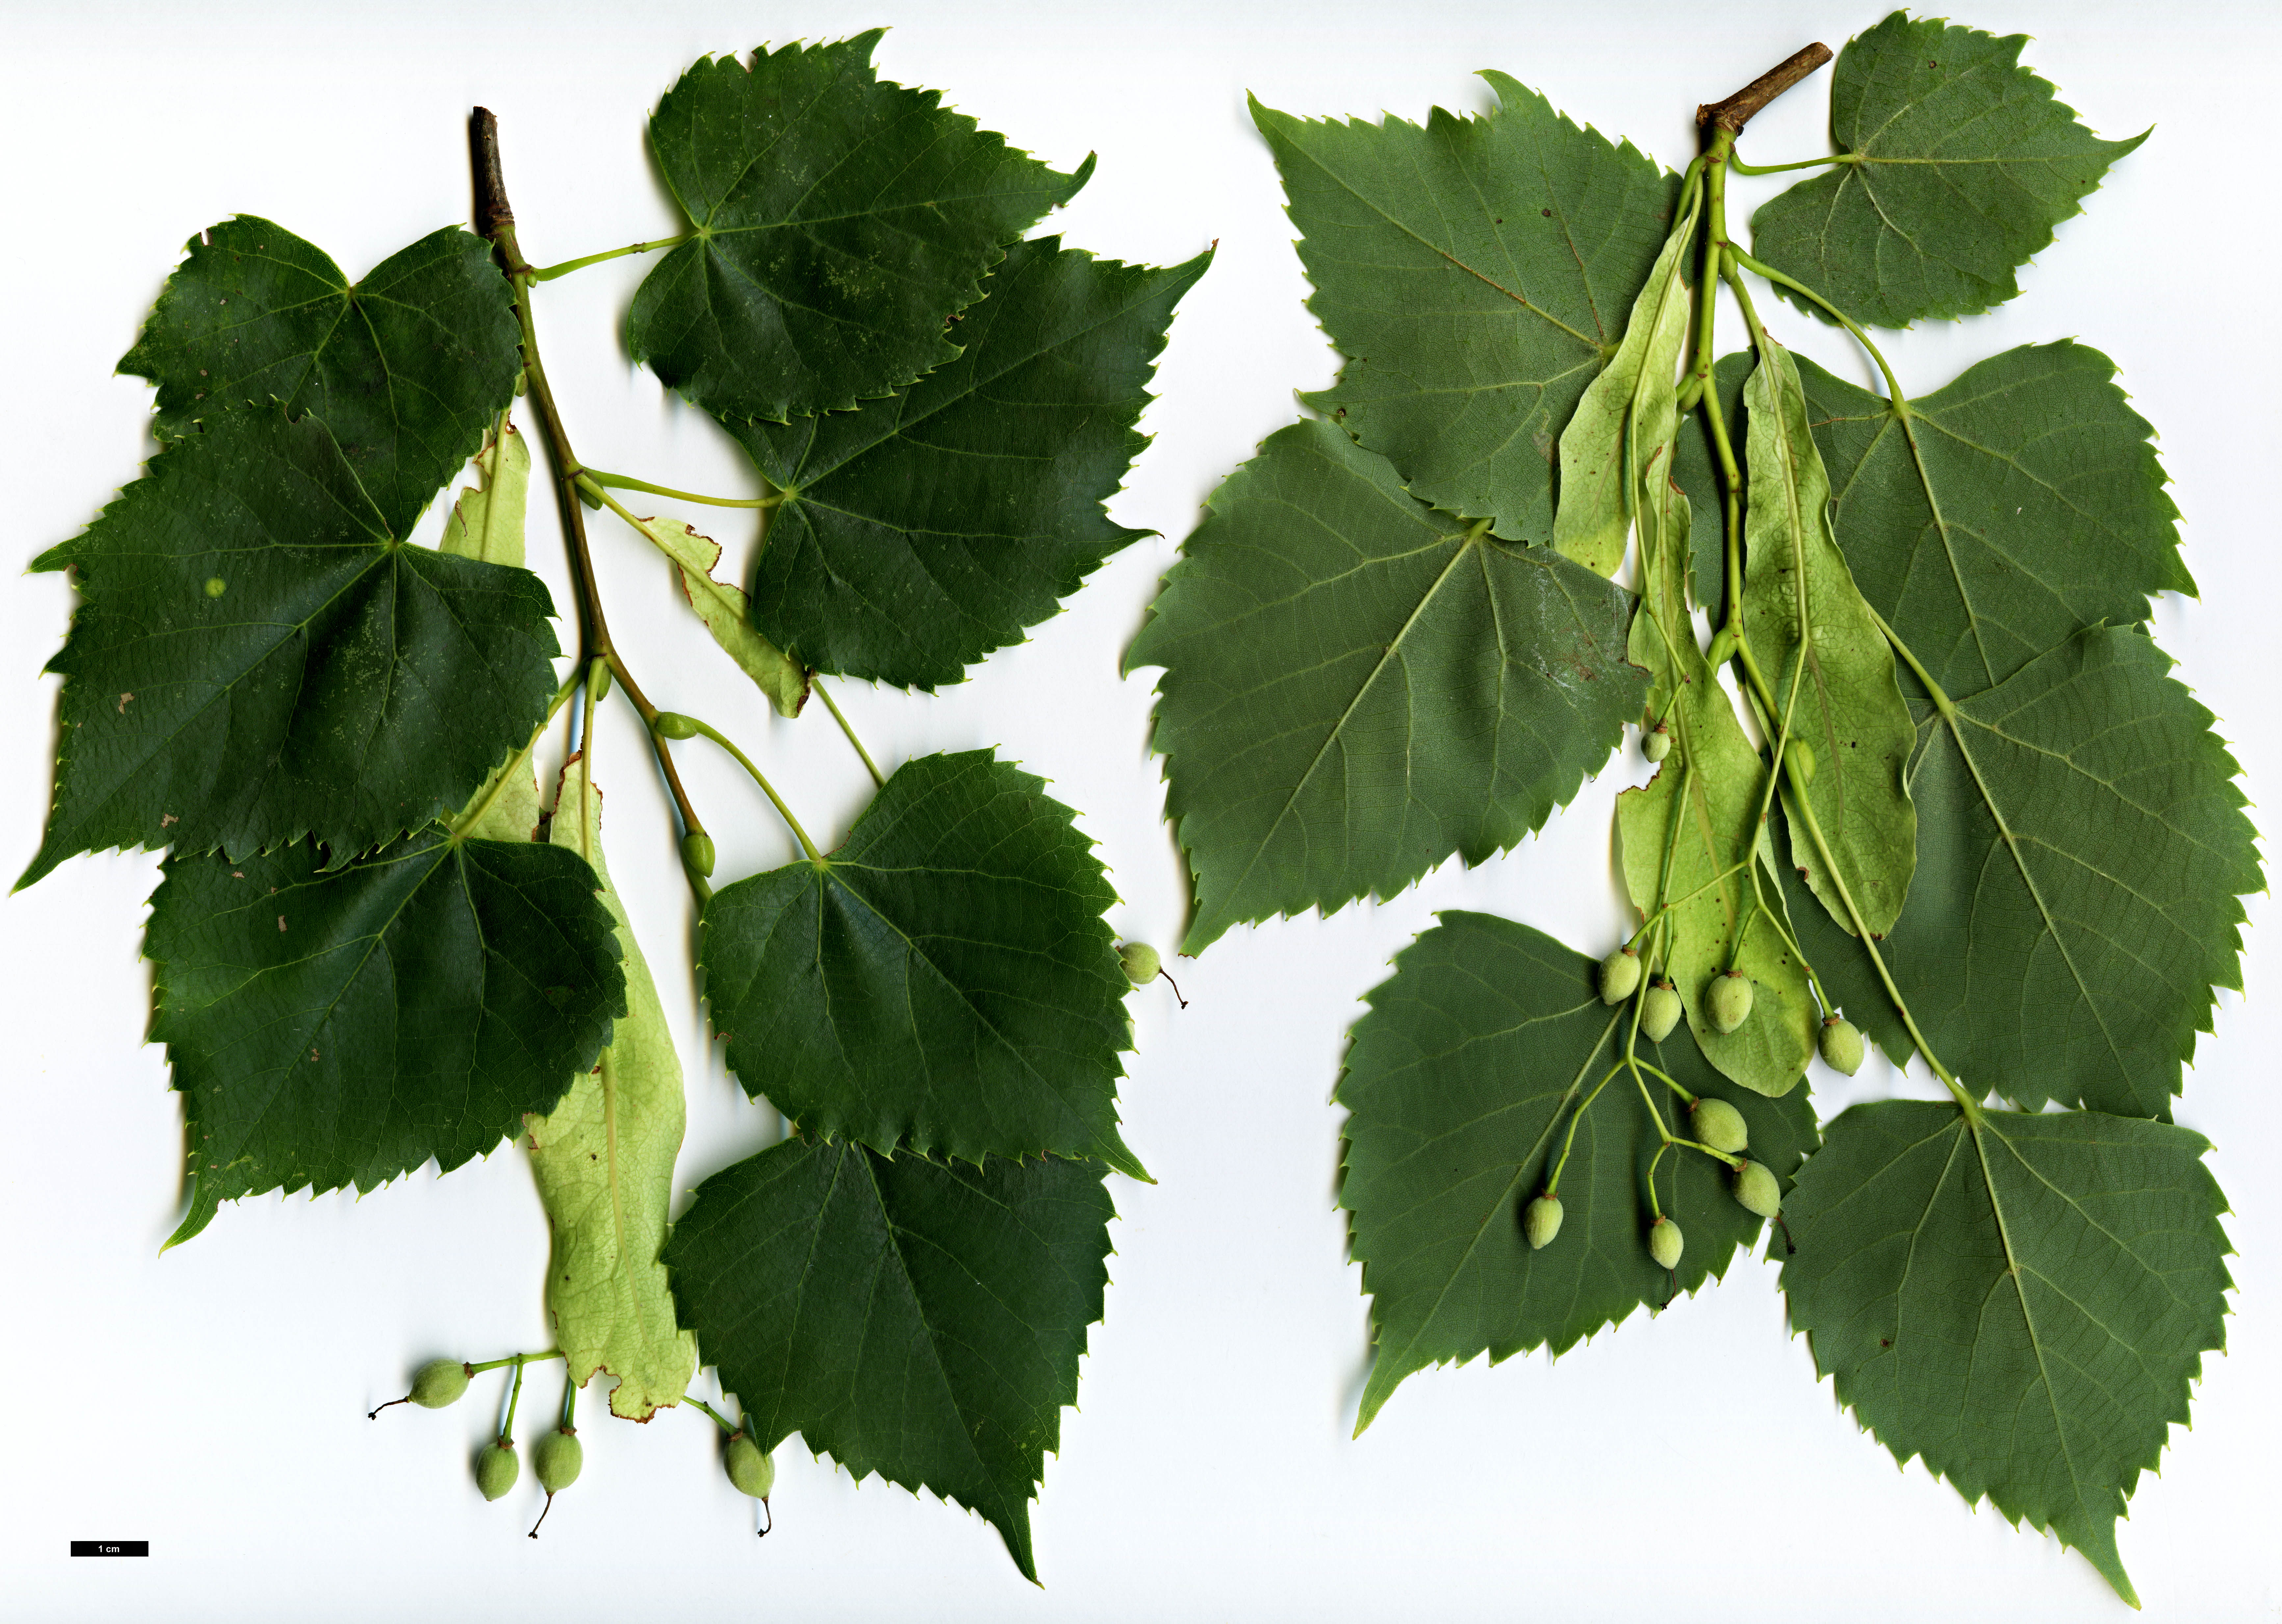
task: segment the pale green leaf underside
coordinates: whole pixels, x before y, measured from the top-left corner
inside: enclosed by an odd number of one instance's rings
[[[999,1529],[1020,1571],[1036,1581],[1028,1504],[1042,1478],[1044,1454],[1059,1447],[1060,1408],[1075,1402],[1078,1363],[1103,1306],[1112,1206],[1098,1164],[1052,1158],[945,1164],[907,1151],[890,1159],[858,1146],[789,1139],[712,1176],[674,1230],[664,1253],[682,1313],[764,1450],[796,1433],[860,1480],[873,1473],[913,1490],[924,1489],[977,1512]]]
[[[1209,251],[1176,267],[1141,267],[1098,259],[1047,238],[1015,244],[954,327],[961,353],[894,398],[788,424],[725,421],[782,500],[773,513],[755,571],[751,614],[756,625],[798,661],[827,672],[928,688],[959,680],[968,666],[1045,619],[1107,558],[1145,533],[1112,522],[1104,509],[1147,440],[1136,429],[1176,303],[1208,267]]]
[[[1415,495],[1451,513],[1491,519],[1500,537],[1541,542],[1554,534],[1556,443],[1584,391],[1612,352],[1669,229],[1679,182],[1628,144],[1616,145],[1556,112],[1541,96],[1494,72],[1483,74],[1502,106],[1475,118],[1432,110],[1426,123],[1303,120],[1253,103],[1254,118],[1274,153],[1314,292],[1308,305],[1345,360],[1339,383],[1308,401],[1393,462]]]
[[[401,545],[322,422],[269,407],[221,413],[201,431],[172,442],[82,535],[39,556],[35,568],[72,568],[83,600],[66,643],[47,669],[65,676],[56,798],[45,842],[20,884],[36,879],[73,852],[139,846],[246,855],[310,835],[342,860],[457,811],[539,721],[555,685],[550,595],[530,573]]]
[[[1194,871],[1198,901],[1183,951],[1195,954],[1236,924],[1393,893],[1453,854],[1477,863],[1533,831],[1605,758],[1639,708],[1644,677],[1624,656],[1628,595],[1548,547],[1511,546],[1431,509],[1404,491],[1393,467],[1325,421],[1304,421],[1282,429],[1216,491],[1127,657],[1127,666],[1163,665],[1154,747],[1169,759],[1168,805]]]
[[[176,1089],[184,1095],[189,1164],[198,1188],[188,1238],[220,1201],[269,1190],[370,1188],[434,1158],[448,1172],[519,1131],[525,1113],[553,1109],[577,1074],[593,1064],[625,1002],[625,983],[609,915],[594,895],[594,874],[571,854],[543,847],[451,839],[433,830],[345,867],[327,870],[307,842],[232,862],[220,855],[174,855],[152,901],[146,950],[158,970],[153,1039],[167,1043]]]
[[[1750,1245],[1761,1223],[1731,1197],[1723,1170],[1699,1153],[1666,1154],[1657,1167],[1657,1196],[1687,1242],[1676,1277],[1656,1267],[1646,1250],[1645,1176],[1659,1139],[1639,1087],[1628,1072],[1594,1091],[1621,1054],[1631,1010],[1604,1007],[1595,992],[1595,963],[1528,926],[1486,915],[1450,911],[1397,957],[1395,975],[1368,995],[1371,1010],[1357,1024],[1336,1100],[1349,1110],[1340,1203],[1352,1213],[1352,1245],[1371,1297],[1376,1355],[1357,1422],[1361,1431],[1409,1373],[1488,1353],[1493,1362],[1544,1345],[1557,1354],[1603,1327],[1723,1274],[1736,1248]],[[1804,1097],[1764,1100],[1713,1074],[1682,1027],[1660,1046],[1642,1042],[1638,1052],[1697,1094],[1726,1100],[1745,1115],[1753,1156],[1786,1179],[1814,1141],[1814,1114]],[[1590,1099],[1558,1189],[1565,1217],[1554,1243],[1533,1252],[1523,1236],[1519,1210],[1541,1192],[1580,1102]],[[1685,1102],[1649,1076],[1665,1124],[1685,1133]]]
[[[765,1096],[805,1133],[853,1139],[889,1155],[910,1150],[977,1162],[986,1155],[1093,1156],[1137,1179],[1148,1176],[1119,1136],[1114,1094],[1129,1040],[1122,999],[1129,990],[1105,914],[1116,897],[1069,808],[1044,795],[1043,781],[982,751],[922,757],[897,769],[834,853],[725,885],[705,907],[700,955],[715,1028],[727,1039],[727,1063],[750,1093]]]
[[[569,1376],[582,1386],[598,1373],[617,1378],[609,1403],[613,1415],[640,1422],[681,1400],[697,1365],[695,1338],[679,1326],[665,1267],[660,1261],[686,1117],[682,1071],[659,995],[605,867],[600,833],[602,795],[587,776],[583,754],[563,768],[549,836],[552,846],[575,853],[593,870],[623,954],[627,1007],[594,1068],[580,1076],[556,1108],[525,1123],[532,1164],[553,1239],[545,1295]]]
[[[1937,1053],[1974,1091],[1990,1090],[2031,1110],[2049,1101],[2138,1116],[2166,1117],[2199,1032],[2209,1031],[2214,986],[2239,987],[2240,894],[2263,884],[2234,760],[2209,730],[2211,715],[2168,673],[2169,659],[2137,630],[2091,630],[2027,665],[1999,686],[1960,703],[1953,723],[1929,714],[1910,784],[1921,822],[1921,862],[1907,905],[1882,948],[1904,996]],[[1845,1002],[1898,1055],[1909,1052],[1883,992],[1810,932],[1803,943],[1818,965],[1854,981]]]
[[[1808,406],[1789,352],[1763,336],[1762,359],[1743,386],[1750,498],[1745,524],[1744,624],[1758,661],[1784,713],[1773,720],[1809,747],[1817,766],[1805,795],[1837,870],[1836,884],[1803,826],[1794,824],[1790,855],[1833,918],[1852,930],[1841,887],[1873,937],[1885,934],[1901,910],[1915,863],[1917,822],[1904,780],[1915,729],[1897,683],[1895,657],[1858,589],[1831,531],[1829,482],[1811,429]]]
[[[2224,1200],[2200,1161],[2208,1142],[2177,1126],[2103,1115],[1985,1113],[1972,1120],[1950,1105],[1889,1101],[1851,1109],[1831,1124],[1824,1148],[1807,1161],[1784,1210],[1796,1249],[1782,1266],[1792,1326],[1808,1334],[1819,1370],[1836,1378],[1837,1396],[1904,1462],[1917,1455],[1972,1502],[1986,1495],[2006,1518],[2050,1530],[2089,1558],[2126,1601],[2138,1605],[2116,1550],[2114,1525],[2143,1470],[2154,1467],[2169,1425],[2185,1423],[2202,1353],[2223,1347],[2227,1241],[2218,1221]]]
[[[1751,220],[1757,257],[1812,287],[1859,322],[1891,327],[1984,311],[2016,295],[2015,270],[2052,242],[2055,226],[2076,213],[2111,165],[2146,137],[2112,143],[2094,138],[2046,83],[2017,61],[2027,35],[1997,36],[1897,12],[1844,47],[1833,71],[1831,131],[1835,147],[1859,159],[1797,183],[1760,208]],[[1828,320],[1819,306],[1794,300]]]
[[[693,227],[692,237],[667,253],[638,290],[627,322],[632,350],[669,385],[714,414],[772,420],[847,408],[898,390],[959,353],[944,321],[976,298],[1002,248],[1075,192],[1091,172],[1091,158],[1074,175],[1059,174],[939,104],[939,95],[878,80],[869,58],[883,29],[843,41],[755,51],[749,66],[732,58],[700,59],[663,97],[650,122],[650,142],[664,179]]]

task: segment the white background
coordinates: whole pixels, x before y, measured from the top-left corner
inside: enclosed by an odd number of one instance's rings
[[[534,1488],[487,1507],[466,1473],[488,1404],[364,1418],[422,1359],[541,1347],[545,1228],[519,1152],[353,1196],[250,1200],[162,1258],[180,1205],[180,1118],[159,1049],[143,1045],[150,984],[137,946],[152,856],[86,856],[1,905],[11,1040],[4,1101],[7,1402],[0,1409],[0,1614],[22,1620],[732,1618],[1215,1619],[2109,1619],[2123,1613],[2086,1563],[1891,1459],[1840,1412],[1784,1323],[1772,1268],[1742,1262],[1726,1285],[1574,1352],[1414,1376],[1360,1442],[1347,1439],[1368,1357],[1365,1304],[1331,1204],[1340,1114],[1328,1102],[1357,999],[1440,907],[1502,910],[1596,953],[1618,926],[1608,824],[1613,793],[1642,771],[1628,752],[1540,838],[1474,873],[1451,865],[1393,901],[1233,933],[1181,974],[1188,1011],[1160,984],[1134,999],[1141,1048],[1123,1094],[1128,1140],[1162,1182],[1114,1181],[1114,1283],[1035,1516],[1043,1590],[1024,1584],[980,1520],[785,1448],[770,1540],[718,1476],[710,1423],[680,1410],[640,1430],[591,1415],[586,1473],[533,1543]],[[76,532],[149,453],[146,385],[111,375],[188,236],[237,211],[268,216],[320,244],[353,275],[469,209],[462,128],[471,103],[497,110],[525,251],[542,263],[678,230],[640,141],[647,109],[696,54],[894,23],[878,60],[1063,168],[1098,151],[1098,175],[1057,223],[1088,250],[1162,264],[1222,244],[1172,331],[1146,453],[1113,513],[1151,530],[1034,636],[935,700],[844,685],[844,706],[882,760],[991,744],[1052,779],[1114,870],[1120,932],[1173,945],[1187,893],[1145,744],[1150,684],[1115,665],[1207,491],[1332,373],[1243,92],[1311,115],[1484,108],[1474,69],[1496,66],[1676,167],[1694,151],[1691,114],[1815,36],[1838,46],[1880,7],[1195,3],[560,5],[10,4],[0,66],[9,376],[0,397],[7,556],[21,561]],[[2274,783],[2277,187],[2263,157],[2282,38],[2265,7],[1983,2],[1963,21],[2038,35],[2027,57],[2106,135],[2157,126],[1994,316],[1896,337],[1890,352],[1913,393],[2012,344],[2076,336],[2107,351],[2162,439],[2202,600],[2163,602],[2157,630],[2240,755],[2252,795]],[[2246,998],[2224,994],[2178,1116],[2215,1140],[2240,1284],[2229,1338],[2121,1539],[2153,1619],[2273,1618],[2278,1279],[2273,926],[2254,897]],[[671,595],[662,564],[601,514],[595,535],[615,627],[656,700],[702,709],[755,749],[820,839],[844,831],[869,785],[826,715],[776,722]],[[617,327],[645,264],[625,259],[545,287],[537,313],[551,371],[582,457],[687,489],[749,489],[726,440],[625,360]],[[632,713],[613,707],[599,743],[612,864],[679,1031],[692,1107],[684,1188],[775,1135],[708,1047],[686,965],[691,913]],[[62,576],[25,576],[0,598],[0,866],[28,860],[44,814],[54,686],[39,676],[71,608]],[[733,766],[682,751],[730,878],[786,861],[789,839]],[[1743,145],[1760,162],[1821,153],[1827,73],[1761,116]],[[1849,376],[1871,377],[1843,342],[1767,298],[1775,330]],[[1852,1082],[1816,1075],[1825,1111],[1906,1084],[1874,1063]],[[149,1562],[70,1561],[68,1539],[149,1538]],[[549,516],[534,527],[533,563],[569,604]],[[750,537],[735,517],[710,526],[740,558]],[[1739,183],[1741,218],[1777,181]]]

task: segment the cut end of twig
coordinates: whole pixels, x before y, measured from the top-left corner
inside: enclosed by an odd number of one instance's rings
[[[495,241],[501,228],[512,228],[515,220],[507,199],[501,170],[497,121],[491,111],[479,105],[472,110],[469,129],[475,193],[474,219],[481,236]]]
[[[1724,101],[1698,107],[1698,124],[1713,126],[1739,135],[1753,115],[1833,58],[1833,52],[1819,41],[1802,50]]]

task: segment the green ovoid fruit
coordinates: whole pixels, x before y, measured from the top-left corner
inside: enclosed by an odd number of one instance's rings
[[[1651,1042],[1661,1043],[1678,1024],[1684,1011],[1682,1001],[1673,984],[1667,978],[1657,978],[1643,999],[1640,1030]]]
[[[1645,757],[1650,763],[1659,763],[1665,760],[1672,747],[1672,738],[1665,723],[1660,723],[1645,733],[1642,739],[1642,750]]]
[[[497,1501],[514,1487],[519,1474],[519,1461],[511,1442],[501,1438],[486,1444],[479,1450],[476,1459],[475,1474],[478,1489],[487,1501]]]
[[[1549,1195],[1541,1195],[1528,1203],[1524,1211],[1524,1232],[1528,1244],[1533,1250],[1541,1249],[1557,1236],[1564,1217],[1563,1205],[1557,1198]]]
[[[470,1379],[465,1362],[440,1357],[423,1365],[415,1373],[408,1396],[415,1404],[432,1409],[443,1408],[457,1401],[467,1391]]]
[[[725,1470],[733,1485],[744,1494],[757,1499],[766,1499],[772,1489],[775,1471],[772,1457],[763,1451],[750,1437],[740,1431],[730,1439],[724,1452]]]
[[[534,1449],[534,1468],[540,1487],[551,1496],[575,1482],[583,1466],[583,1447],[573,1431],[558,1428],[544,1435]]]
[[[1712,979],[1705,994],[1706,1012],[1715,1030],[1722,1034],[1735,1032],[1750,1014],[1754,995],[1753,982],[1739,971],[1731,969]]]
[[[1680,1226],[1668,1218],[1659,1217],[1649,1231],[1648,1249],[1657,1265],[1667,1271],[1674,1270],[1682,1254],[1684,1241]]]
[[[1845,1076],[1851,1077],[1858,1071],[1865,1057],[1864,1040],[1859,1029],[1841,1016],[1833,1013],[1825,1019],[1819,1039],[1819,1051],[1824,1063]]]
[[[1706,1095],[1698,1100],[1692,1109],[1693,1138],[1698,1142],[1723,1154],[1739,1154],[1748,1147],[1748,1129],[1744,1117],[1731,1103]]]
[[[1818,763],[1812,747],[1805,740],[1793,739],[1785,746],[1785,761],[1802,789],[1812,783]]]
[[[1161,970],[1161,957],[1158,950],[1149,944],[1142,942],[1129,942],[1120,946],[1118,950],[1123,969],[1132,984],[1137,986],[1145,985],[1155,978]]]
[[[684,739],[695,737],[699,730],[695,720],[685,715],[672,712],[660,712],[652,724],[654,731],[661,737],[674,739]]]
[[[1707,653],[1707,663],[1716,670],[1734,656],[1738,640],[1733,625],[1723,625],[1714,637]]]
[[[1635,950],[1627,944],[1609,954],[1599,964],[1599,994],[1605,1006],[1616,1006],[1630,997],[1638,987],[1642,976],[1642,968]]]
[[[714,843],[709,835],[700,832],[687,834],[681,841],[681,853],[686,867],[701,877],[710,877],[715,870],[717,855]]]
[[[1781,1193],[1777,1179],[1769,1168],[1756,1162],[1745,1161],[1734,1172],[1733,1192],[1739,1204],[1762,1218],[1773,1219],[1780,1210]]]

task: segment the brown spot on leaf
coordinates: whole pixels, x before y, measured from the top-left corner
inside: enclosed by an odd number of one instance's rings
[[[288,928],[285,916],[280,915],[277,918],[277,926],[279,931],[282,934],[286,932]]]
[[[136,698],[132,692],[122,692],[119,698],[117,708],[117,714],[123,715],[127,705]]]

